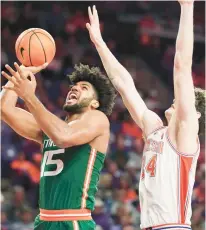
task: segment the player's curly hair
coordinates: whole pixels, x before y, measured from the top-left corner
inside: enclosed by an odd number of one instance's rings
[[[205,90],[204,90],[200,88],[196,88],[194,89],[195,95],[195,105],[197,112],[200,112],[201,113],[201,117],[199,119],[199,135],[201,135],[205,133],[205,97],[206,95]]]
[[[111,83],[108,77],[103,74],[98,67],[91,67],[91,68],[87,65],[82,64],[80,63],[79,65],[75,65],[75,70],[71,74],[67,75],[68,79],[70,82],[70,84],[75,84],[80,81],[86,81],[93,85],[97,93],[98,99],[100,105],[97,109],[101,111],[107,115],[108,117],[111,113],[114,105],[114,101],[116,96],[116,91],[112,84]]]

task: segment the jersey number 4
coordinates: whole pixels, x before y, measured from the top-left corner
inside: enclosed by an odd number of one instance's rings
[[[61,154],[65,152],[65,149],[59,149],[57,150],[46,151],[44,154],[44,155],[41,167],[41,177],[46,176],[55,176],[59,174],[63,169],[64,165],[63,161],[59,159],[52,159],[54,155],[59,154]],[[48,165],[46,166],[51,165],[56,165],[56,169],[52,171],[45,171],[45,166]]]
[[[145,176],[145,170],[147,174],[148,172],[150,176],[151,177],[155,177],[156,171],[156,165],[157,155],[155,155],[151,157],[147,165],[146,166],[145,168],[145,156],[143,157],[142,162],[142,169],[141,178],[142,180]]]

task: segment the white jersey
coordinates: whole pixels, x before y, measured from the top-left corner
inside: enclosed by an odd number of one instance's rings
[[[144,149],[142,161],[142,167],[140,179],[139,190],[141,213],[141,224],[140,226],[142,229],[151,227],[156,230],[159,229],[190,229],[191,221],[190,221],[192,213],[191,206],[191,200],[193,187],[195,179],[195,174],[197,161],[199,154],[199,147],[194,155],[182,153],[178,152],[174,147],[168,137],[167,127],[161,127],[150,134],[147,138]]]

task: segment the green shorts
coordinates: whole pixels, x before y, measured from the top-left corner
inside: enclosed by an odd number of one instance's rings
[[[35,218],[34,226],[34,230],[95,230],[96,226],[95,222],[92,220],[73,221],[46,221],[40,220],[39,215]]]

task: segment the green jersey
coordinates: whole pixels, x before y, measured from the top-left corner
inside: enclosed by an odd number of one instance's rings
[[[99,152],[94,149],[88,144],[72,147],[67,148],[63,149],[56,146],[50,138],[44,135],[43,142],[43,156],[41,164],[40,193],[40,208],[50,210],[75,209],[80,209],[84,208],[88,209],[93,210],[94,208],[95,195],[97,191],[97,185],[99,178],[100,173],[104,163],[105,154]]]

